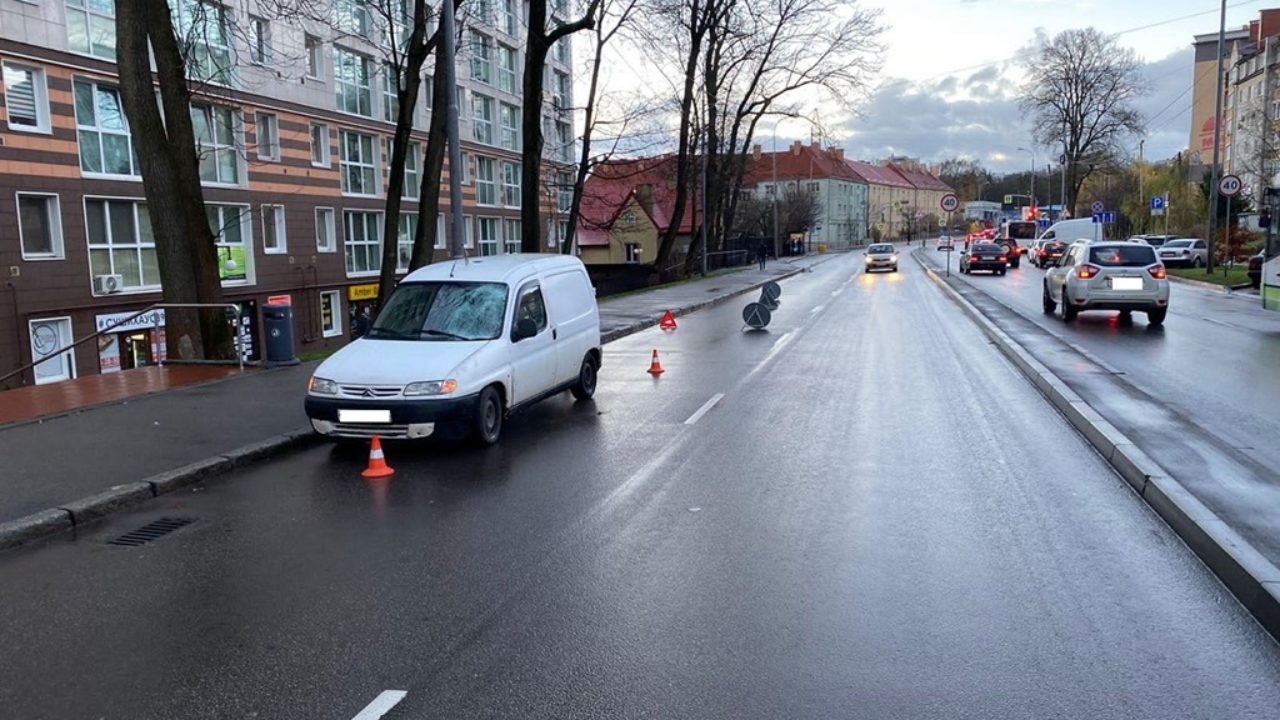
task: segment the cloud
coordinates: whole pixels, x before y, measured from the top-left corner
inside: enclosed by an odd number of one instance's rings
[[[1030,147],[1030,123],[1019,108],[1016,97],[1018,85],[1016,69],[1008,63],[986,67],[962,79],[952,76],[924,83],[893,79],[884,82],[863,107],[863,114],[842,126],[847,155],[875,161],[893,155],[908,155],[931,163],[953,157],[977,158],[996,173],[1026,170],[1031,158],[1017,147]],[[1138,101],[1139,110],[1151,121],[1145,147],[1147,159],[1164,159],[1185,148],[1187,142],[1193,61],[1192,50],[1188,48],[1142,66],[1150,93]],[[1037,148],[1037,162],[1041,168],[1058,154],[1046,148]],[[1138,138],[1132,138],[1133,151],[1136,156]]]

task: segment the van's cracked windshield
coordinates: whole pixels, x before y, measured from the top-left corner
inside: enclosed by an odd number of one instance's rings
[[[0,0],[0,720],[465,720],[1280,719],[1280,13],[1280,0],[1005,0]]]

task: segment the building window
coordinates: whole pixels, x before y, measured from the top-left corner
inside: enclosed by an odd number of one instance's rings
[[[335,48],[334,55],[335,66],[334,70],[337,110],[372,118],[372,61],[368,57],[340,48]]]
[[[54,194],[17,193],[17,201],[19,233],[22,259],[29,260],[63,259],[64,253],[60,214],[59,197]]]
[[[502,0],[503,24],[503,28],[507,34],[513,37],[519,37],[520,14],[521,3],[517,0]]]
[[[269,254],[283,254],[287,252],[287,241],[284,206],[262,204],[261,209],[263,232],[263,252]]]
[[[326,338],[340,336],[342,332],[341,303],[340,293],[336,290],[324,291],[320,293],[320,304],[322,336]]]
[[[507,253],[513,254],[521,252],[522,246],[522,230],[521,221],[517,219],[506,219],[504,222],[504,241]]]
[[[74,83],[74,95],[81,170],[85,173],[125,176],[135,176],[134,157],[129,131],[117,89],[94,82],[76,79]]]
[[[34,67],[14,64],[5,62],[3,69],[4,93],[8,127],[13,130],[47,133],[51,132],[49,107],[45,73],[43,69]]]
[[[573,143],[573,139],[571,129],[569,123],[557,122],[555,124],[557,147],[557,159],[562,162],[570,162],[572,157]]]
[[[334,4],[334,25],[341,32],[363,38],[368,40],[371,36],[372,18],[366,0],[337,0]]]
[[[96,278],[102,276],[119,275],[121,287],[126,290],[156,290],[161,286],[153,234],[146,205],[140,202],[96,199],[86,198],[85,202],[87,241],[92,275]],[[100,288],[95,288],[94,295],[101,294]]]
[[[558,71],[553,71],[553,93],[554,109],[560,113],[569,109],[569,76],[565,73]]]
[[[492,68],[493,40],[487,36],[473,31],[471,35],[470,61],[472,78],[478,82],[486,84],[492,84]]]
[[[462,165],[461,170],[461,183],[465,185],[470,183],[470,173],[471,157],[469,153],[463,152],[461,155],[461,161]]]
[[[424,99],[424,103],[425,107],[428,111],[432,110],[434,102],[434,79],[430,76],[426,76],[423,80],[420,92]]]
[[[376,196],[378,172],[374,136],[343,130],[340,133],[340,150],[341,188],[343,193],[349,195]]]
[[[491,0],[473,0],[469,7],[471,18],[474,24],[490,24],[494,15]]]
[[[408,200],[418,200],[420,193],[420,185],[421,181],[419,167],[421,160],[420,147],[418,143],[409,143],[404,164],[404,181],[402,189],[402,198]]]
[[[456,99],[459,117],[460,120],[466,117],[467,110],[466,93],[466,89],[460,86],[455,87],[456,95]]]
[[[250,16],[249,35],[251,62],[261,65],[271,61],[273,54],[271,44],[271,30],[269,21],[262,18]]]
[[[256,116],[255,123],[257,131],[257,140],[258,156],[259,160],[280,161],[280,153],[278,119],[275,114],[258,112]]]
[[[639,262],[640,246],[638,243],[625,243],[626,263],[635,263]]]
[[[317,207],[315,211],[315,220],[316,242],[317,251],[323,253],[330,253],[336,250],[336,229],[333,209]]]
[[[71,319],[67,317],[33,319],[29,321],[29,337],[33,362],[53,357],[36,365],[33,370],[37,385],[67,380],[75,377],[75,350],[71,349],[74,343],[73,339]]]
[[[344,214],[344,228],[345,232],[344,243],[347,274],[351,276],[377,274],[381,268],[381,213],[375,212],[346,210]]]
[[[808,191],[813,195],[818,195],[820,191],[820,183],[816,182],[809,182],[808,185]]]
[[[517,82],[516,61],[517,53],[515,49],[505,45],[498,45],[499,66],[498,70],[499,88],[505,92],[515,95],[519,95],[519,86]]]
[[[464,215],[463,218],[463,232],[464,248],[470,249],[474,247],[474,235],[473,220],[472,216]]]
[[[330,167],[331,161],[330,138],[328,126],[322,123],[311,123],[310,128],[310,139],[311,165],[318,167]]]
[[[567,65],[569,61],[569,38],[566,36],[554,44],[554,57],[556,61]],[[563,0],[554,0],[560,6],[556,12],[563,15]]]
[[[236,136],[237,132],[238,114],[229,108],[217,106],[201,106],[192,104],[190,110],[200,164],[200,173],[202,182],[237,185],[241,182],[240,155]]]
[[[436,219],[436,237],[434,245],[434,249],[442,250],[446,248],[446,222],[443,214],[437,214]]]
[[[557,210],[562,213],[567,213],[571,211],[574,191],[574,181],[572,175],[566,172],[557,172],[555,176],[555,180],[557,195]]]
[[[398,79],[399,74],[395,66],[389,62],[384,64],[383,73],[383,99],[384,119],[388,122],[397,122],[399,113],[399,83]]]
[[[501,134],[501,146],[507,150],[520,151],[520,109],[512,105],[501,103],[500,108]]]
[[[304,42],[307,59],[307,66],[306,77],[313,79],[320,80],[323,78],[323,61],[321,45],[321,41],[317,37],[310,35],[306,35]]]
[[[211,231],[214,236],[220,281],[224,285],[250,284],[253,279],[252,275],[251,228],[249,207],[244,205],[224,205],[206,204],[207,218]]]
[[[227,24],[226,9],[221,5],[201,0],[178,0],[178,27],[185,36],[178,39],[186,45],[187,70],[193,80],[231,85],[233,68],[230,38]],[[89,0],[90,4],[96,4],[104,0]]]
[[[491,158],[476,156],[476,204],[483,206],[497,206],[495,160]]]
[[[65,0],[66,17],[69,48],[73,51],[98,57],[114,60],[116,49],[115,14],[114,3],[106,0]]]
[[[417,229],[418,217],[417,213],[401,213],[399,220],[397,236],[397,272],[407,272],[411,262],[414,244],[414,240]]]
[[[477,93],[473,93],[473,137],[475,141],[488,145],[493,145],[494,103],[493,99]]]
[[[506,207],[521,208],[521,165],[514,163],[502,163],[503,202]]]
[[[498,218],[481,217],[476,219],[479,233],[479,248],[481,256],[499,255]]]

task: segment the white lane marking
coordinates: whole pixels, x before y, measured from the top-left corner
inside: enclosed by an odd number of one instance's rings
[[[830,293],[831,296],[834,297],[838,296],[844,292],[845,288],[843,287]]]
[[[408,691],[394,690],[386,690],[381,693],[352,720],[377,720],[383,716],[406,697]]]
[[[819,305],[810,310],[811,314],[815,314],[823,310],[825,306],[823,305]]]
[[[725,397],[725,393],[718,393],[711,398],[705,403],[685,421],[684,425],[693,425],[717,404],[721,400]]]

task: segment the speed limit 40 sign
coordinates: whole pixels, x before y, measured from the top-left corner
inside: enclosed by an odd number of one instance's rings
[[[958,209],[959,201],[956,195],[948,193],[942,197],[940,203],[941,209],[945,212],[950,213]]]
[[[1233,197],[1239,194],[1243,188],[1243,184],[1240,178],[1234,175],[1226,175],[1219,180],[1218,187],[1219,192],[1224,196]]]

